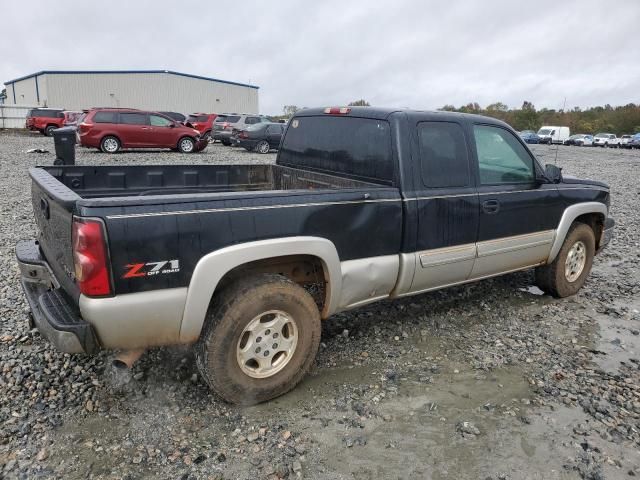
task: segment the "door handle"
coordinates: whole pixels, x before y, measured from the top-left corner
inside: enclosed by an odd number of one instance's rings
[[[498,200],[493,199],[491,200],[487,200],[482,203],[482,208],[485,213],[490,214],[495,214],[499,212],[500,208],[500,204]]]

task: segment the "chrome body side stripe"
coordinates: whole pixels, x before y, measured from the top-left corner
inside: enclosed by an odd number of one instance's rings
[[[157,212],[133,214],[109,215],[105,218],[112,220],[133,218],[154,217],[160,216],[183,215],[214,213],[241,211],[263,210],[306,207],[340,205],[379,203],[394,202],[400,202],[402,199],[396,199],[355,200],[351,201],[319,202],[295,204],[265,205],[241,207],[225,207],[205,209]]]

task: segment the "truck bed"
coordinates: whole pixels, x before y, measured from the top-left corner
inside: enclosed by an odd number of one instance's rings
[[[98,198],[225,192],[344,189],[359,188],[363,187],[370,188],[384,185],[312,171],[271,164],[263,165],[171,165],[83,166],[39,167],[83,199]]]

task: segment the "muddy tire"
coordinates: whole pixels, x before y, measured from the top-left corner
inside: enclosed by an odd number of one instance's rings
[[[301,287],[283,276],[274,274],[262,274],[252,278],[240,280],[227,287],[214,298],[207,314],[203,331],[195,348],[196,361],[201,374],[213,391],[230,403],[249,405],[264,402],[279,396],[293,389],[303,378],[313,364],[319,346],[321,331],[320,314],[312,296]]]
[[[584,284],[590,272],[595,252],[595,236],[591,227],[581,223],[574,223],[570,229],[562,246],[556,258],[551,264],[540,267],[535,270],[536,283],[542,290],[558,298],[562,298],[576,294]]]

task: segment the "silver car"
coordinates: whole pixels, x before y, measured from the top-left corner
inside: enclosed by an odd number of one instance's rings
[[[220,141],[223,145],[227,146],[231,145],[231,138],[234,131],[242,130],[251,125],[262,123],[272,123],[271,119],[265,116],[254,114],[223,114],[216,117],[213,126],[213,139]]]

